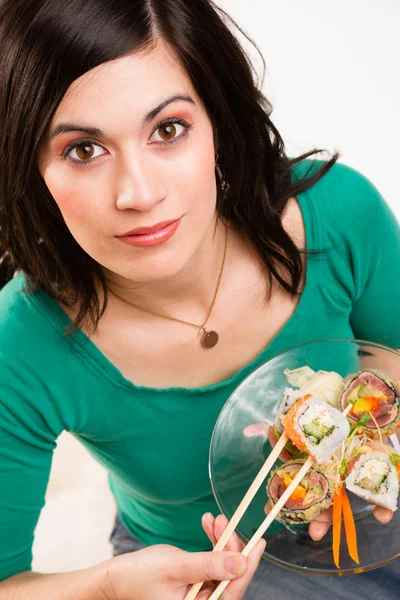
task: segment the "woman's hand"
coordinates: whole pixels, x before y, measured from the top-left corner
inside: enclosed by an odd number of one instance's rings
[[[332,523],[332,506],[330,508],[320,514],[317,519],[311,522],[309,528],[309,533],[311,538],[316,541],[322,539],[328,531]],[[393,512],[380,506],[374,506],[373,511],[374,517],[383,524],[389,523],[393,517]],[[382,450],[379,442],[369,441],[371,442],[367,443],[377,451]]]
[[[317,520],[312,521],[309,526],[309,534],[312,539],[317,541],[323,538],[329,530],[332,523],[332,508],[329,508],[321,513],[317,518]],[[268,438],[273,448],[277,441],[273,428],[267,424],[263,423],[259,423],[257,424],[253,424],[245,428],[243,434],[244,432],[245,437],[261,437]],[[393,517],[393,512],[380,506],[375,506],[373,509],[373,513],[376,519],[383,524],[389,523]],[[285,462],[293,459],[285,449],[280,455],[280,459]],[[265,506],[265,511],[267,515],[271,508],[267,503]]]
[[[309,535],[313,540],[317,541],[323,538],[330,529],[332,522],[332,508],[330,508],[318,515],[317,520],[312,521],[309,526]],[[383,524],[389,523],[393,517],[393,512],[380,506],[374,506],[373,511],[374,517]]]
[[[136,552],[118,556],[102,564],[104,597],[108,600],[184,600],[192,583],[233,580],[224,593],[224,600],[241,600],[248,585],[260,561],[265,545],[263,541],[258,544],[248,559],[240,554],[242,546],[235,534],[227,546],[227,552],[211,552],[189,553],[172,546],[162,545],[152,546]],[[228,521],[215,520],[211,515],[203,517],[203,525],[213,542],[222,534],[221,527]],[[217,585],[208,582],[197,595],[198,600],[207,600]]]
[[[242,598],[258,566],[266,546],[265,540],[260,540],[248,558],[248,567],[245,574],[231,583],[224,592],[223,596],[224,600],[234,600]],[[228,520],[224,515],[220,515],[215,518],[209,513],[203,516],[202,523],[203,528],[214,547],[225,530],[228,524]],[[245,545],[234,532],[225,546],[225,551],[236,552],[241,553]],[[199,596],[200,600],[204,600],[210,596],[205,594],[204,598]],[[219,554],[217,551],[215,554]]]

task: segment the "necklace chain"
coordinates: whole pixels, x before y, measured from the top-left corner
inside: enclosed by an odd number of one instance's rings
[[[149,310],[129,302],[119,296],[118,297],[126,302],[138,310],[156,316],[184,324],[194,327],[198,329],[200,333],[205,333],[206,331],[205,327],[210,317],[212,311],[215,304],[221,281],[226,259],[227,249],[228,231],[226,228],[224,251],[223,258],[212,302],[209,309],[205,320],[203,324],[199,325],[180,319]]]

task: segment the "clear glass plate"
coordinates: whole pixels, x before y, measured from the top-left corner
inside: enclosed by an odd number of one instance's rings
[[[243,430],[249,425],[263,423],[273,424],[283,397],[283,389],[289,385],[284,374],[284,369],[294,369],[307,365],[314,370],[336,371],[343,377],[362,369],[371,368],[383,371],[391,377],[400,381],[400,353],[379,344],[349,339],[329,339],[296,346],[272,358],[246,378],[237,388],[223,407],[215,427],[210,448],[209,470],[214,496],[222,513],[231,518],[271,450],[271,446],[266,437],[244,437]],[[315,542],[309,537],[307,525],[285,526],[275,521],[264,536],[267,541],[265,558],[277,565],[294,571],[317,575],[348,575],[370,570],[384,565],[400,557],[400,509],[394,513],[393,521],[383,526],[374,518],[369,504],[349,493],[356,524],[360,562],[359,566],[349,557],[343,530],[340,554],[340,571],[333,562],[331,530],[321,541]],[[246,542],[251,538],[265,517],[264,506],[268,499],[265,486],[266,480],[259,490],[238,526],[237,533]],[[275,468],[282,464],[278,459]]]

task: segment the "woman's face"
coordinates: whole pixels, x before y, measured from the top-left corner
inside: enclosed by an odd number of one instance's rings
[[[82,76],[72,84],[59,106],[50,126],[47,138],[41,153],[39,165],[40,171],[71,233],[81,247],[111,275],[139,282],[158,281],[175,276],[186,267],[213,230],[216,200],[215,153],[211,122],[187,75],[166,47],[161,46],[150,53],[134,54],[103,64]]]

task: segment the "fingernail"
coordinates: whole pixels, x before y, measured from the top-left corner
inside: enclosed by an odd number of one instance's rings
[[[246,571],[247,567],[247,562],[245,558],[241,555],[235,555],[229,557],[226,562],[226,567],[229,573],[235,577],[239,577],[243,575]]]
[[[315,528],[315,530],[310,533],[310,537],[315,541],[319,541],[324,537],[325,533],[325,529],[323,530]]]

